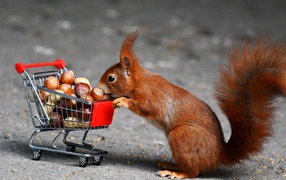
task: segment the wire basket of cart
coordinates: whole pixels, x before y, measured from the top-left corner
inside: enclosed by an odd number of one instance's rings
[[[45,80],[50,77],[60,78],[63,73],[67,72],[64,60],[58,59],[51,62],[46,62],[26,64],[20,62],[15,65],[16,71],[21,75],[23,82],[28,108],[33,125],[37,130],[31,135],[29,145],[33,152],[33,160],[39,160],[42,155],[42,151],[47,151],[71,155],[79,157],[79,165],[85,167],[88,163],[88,159],[92,158],[95,165],[100,165],[102,161],[103,155],[108,153],[107,151],[101,150],[94,147],[94,145],[86,143],[86,139],[89,131],[92,130],[107,128],[112,122],[114,110],[111,100],[106,100],[88,101],[72,95],[63,93],[62,91],[49,89],[43,85]],[[48,131],[53,131],[58,132],[54,139],[50,143],[50,145],[38,145],[35,141],[35,137],[42,133]],[[68,134],[73,131],[82,131],[84,132],[80,143],[68,140]],[[57,145],[59,140],[62,136],[64,146]],[[88,150],[88,152],[84,151],[77,151],[77,149]]]

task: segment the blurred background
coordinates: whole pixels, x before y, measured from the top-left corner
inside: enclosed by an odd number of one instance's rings
[[[213,96],[213,86],[216,79],[217,69],[226,59],[226,54],[231,47],[242,43],[247,40],[260,36],[269,36],[272,40],[286,41],[286,1],[280,0],[247,0],[235,1],[223,0],[219,1],[203,0],[159,0],[155,1],[125,0],[27,0],[23,1],[11,0],[0,0],[0,83],[0,101],[0,152],[1,156],[0,171],[1,179],[38,179],[116,179],[120,178],[129,179],[161,179],[154,174],[159,170],[155,166],[157,160],[172,160],[164,134],[141,118],[124,109],[117,110],[114,116],[113,124],[107,129],[92,132],[90,136],[91,142],[110,152],[99,167],[89,166],[83,169],[77,166],[77,158],[64,156],[44,152],[43,158],[39,161],[31,161],[32,153],[28,146],[29,137],[35,129],[32,124],[28,113],[21,79],[14,69],[15,62],[29,63],[47,61],[52,61],[58,58],[64,59],[67,64],[67,68],[73,70],[76,76],[84,76],[91,81],[92,86],[96,86],[101,75],[108,67],[118,62],[120,47],[123,39],[131,32],[138,30],[139,35],[134,49],[141,62],[147,69],[159,73],[171,82],[181,86],[205,101],[215,110],[221,121],[227,140],[231,132],[223,114],[221,113]],[[202,176],[217,179],[286,179],[285,164],[286,136],[285,125],[285,100],[279,100],[279,109],[276,114],[274,129],[275,134],[266,145],[263,153],[254,156],[249,160],[232,168],[222,167],[215,173]],[[43,142],[48,137],[43,137]]]

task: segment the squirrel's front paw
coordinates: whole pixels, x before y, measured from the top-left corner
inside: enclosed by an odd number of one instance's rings
[[[115,108],[119,108],[123,106],[127,108],[129,107],[128,104],[129,99],[128,101],[128,99],[124,97],[122,97],[115,99],[113,102],[113,107]]]

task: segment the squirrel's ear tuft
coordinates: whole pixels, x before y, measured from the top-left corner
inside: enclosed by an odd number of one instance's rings
[[[128,55],[133,55],[133,46],[135,41],[137,37],[137,31],[134,32],[129,34],[123,42],[121,48],[121,56],[120,56],[121,58]]]

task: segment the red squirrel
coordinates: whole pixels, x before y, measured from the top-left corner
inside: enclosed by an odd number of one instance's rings
[[[145,118],[150,122],[165,132],[172,154],[176,164],[164,162],[158,162],[157,166],[166,170],[159,171],[158,175],[163,177],[176,178],[192,178],[197,176],[203,172],[208,172],[216,169],[220,164],[231,165],[249,157],[252,153],[260,151],[264,142],[271,134],[271,118],[273,114],[274,107],[272,103],[273,99],[279,95],[284,96],[286,93],[286,46],[282,44],[271,44],[264,40],[258,40],[254,42],[245,43],[242,47],[234,47],[230,52],[228,56],[229,60],[219,71],[219,79],[215,87],[215,95],[222,110],[230,122],[232,134],[228,142],[225,142],[221,126],[216,115],[207,104],[184,89],[176,85],[172,84],[159,75],[143,68],[133,51],[134,42],[137,36],[136,32],[128,35],[122,44],[120,56],[120,62],[109,68],[102,76],[98,84],[105,94],[114,98],[113,105],[115,108],[124,107]]]

